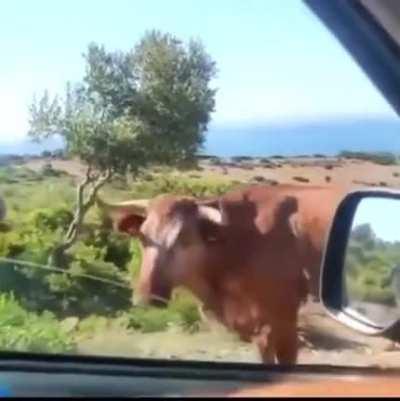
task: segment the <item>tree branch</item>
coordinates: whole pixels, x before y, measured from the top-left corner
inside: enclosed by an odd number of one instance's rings
[[[90,192],[83,205],[84,213],[95,203],[96,196],[99,190],[111,179],[112,175],[112,170],[108,169],[104,174],[99,177],[93,186],[92,190]]]
[[[84,179],[79,185],[77,189],[76,210],[73,221],[72,221],[66,234],[66,238],[69,239],[73,234],[82,218],[83,200],[84,192],[86,187],[91,183],[93,179],[92,175],[92,167],[89,165],[86,171],[86,174]]]
[[[85,215],[90,208],[95,203],[95,199],[97,194],[101,187],[105,185],[108,182],[112,175],[111,169],[107,170],[107,172],[100,176],[95,177],[91,175],[89,167],[88,169],[86,178],[78,188],[77,203],[77,208],[74,219],[72,222],[66,235],[66,239],[67,249],[75,242],[78,235]],[[87,185],[94,182],[92,189],[85,200],[83,199],[84,191]]]

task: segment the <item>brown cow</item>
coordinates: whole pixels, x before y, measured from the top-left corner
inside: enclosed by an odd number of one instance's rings
[[[307,295],[307,274],[310,279],[310,292],[318,297],[319,283],[319,271],[325,237],[338,202],[342,199],[344,192],[342,188],[293,185],[270,186],[254,185],[232,191],[216,199],[203,200],[167,195],[157,197],[148,204],[134,201],[111,205],[99,200],[99,205],[112,219],[117,230],[140,238],[143,250],[143,258],[137,291],[145,303],[164,304],[169,300],[173,289],[180,286],[188,289],[202,301],[206,311],[210,311],[227,327],[238,332],[243,340],[256,342],[264,363],[294,364],[298,354],[297,320],[299,307]]]

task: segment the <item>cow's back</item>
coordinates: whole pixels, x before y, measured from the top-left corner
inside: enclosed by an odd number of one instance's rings
[[[258,185],[252,185],[226,193],[222,198],[228,205],[233,203],[238,205],[238,212],[235,216],[237,221],[243,224],[248,224],[248,218],[256,219],[266,211],[285,198],[293,198],[296,202],[296,207],[300,225],[316,247],[321,243],[321,237],[329,228],[338,204],[349,191],[352,187],[325,186],[283,185],[276,186]],[[269,213],[264,213],[266,217]]]
[[[275,250],[273,257],[279,260],[290,260],[286,265],[290,270],[298,268],[303,269],[309,277],[310,292],[317,298],[319,293],[319,278],[321,261],[325,243],[337,206],[349,190],[349,187],[289,185],[270,186],[262,185],[252,185],[229,192],[222,198],[228,212],[231,225],[236,226],[242,243],[241,249],[245,251],[252,247],[251,241],[256,242],[258,237],[262,237],[262,233],[271,228],[271,224],[275,225],[288,223],[279,221],[277,205],[281,205],[286,199],[293,200],[293,208],[292,212],[296,219],[297,234],[298,236],[293,246],[293,240],[283,238],[274,244]],[[271,252],[266,251],[267,259],[271,262]],[[256,227],[254,236],[249,227]],[[231,255],[235,254],[237,250],[233,249]],[[265,244],[265,248],[269,245]]]

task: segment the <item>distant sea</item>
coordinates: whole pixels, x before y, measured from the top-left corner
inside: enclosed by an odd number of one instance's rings
[[[391,152],[400,154],[400,120],[390,119],[371,119],[361,120],[340,120],[322,121],[294,124],[267,124],[217,125],[211,125],[207,134],[205,145],[201,153],[222,157],[241,156],[270,156],[274,155],[291,156],[322,154],[333,156],[344,150],[352,151],[377,152]],[[58,138],[53,138],[40,145],[26,140],[22,140],[10,143],[0,143],[0,154],[37,155],[44,150],[55,150],[62,147],[62,141]]]

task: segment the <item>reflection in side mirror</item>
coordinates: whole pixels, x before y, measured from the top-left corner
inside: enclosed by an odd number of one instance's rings
[[[321,301],[330,315],[349,327],[369,335],[382,335],[396,340],[400,338],[400,227],[396,220],[400,214],[400,191],[373,188],[349,193],[338,206],[327,242],[322,269]]]
[[[367,323],[379,327],[387,327],[396,322],[400,316],[400,291],[399,287],[400,269],[400,230],[398,225],[394,223],[396,216],[400,216],[400,200],[385,198],[364,198],[359,203],[355,213],[346,250],[344,268],[342,277],[343,283],[343,306],[348,313],[363,320]]]

